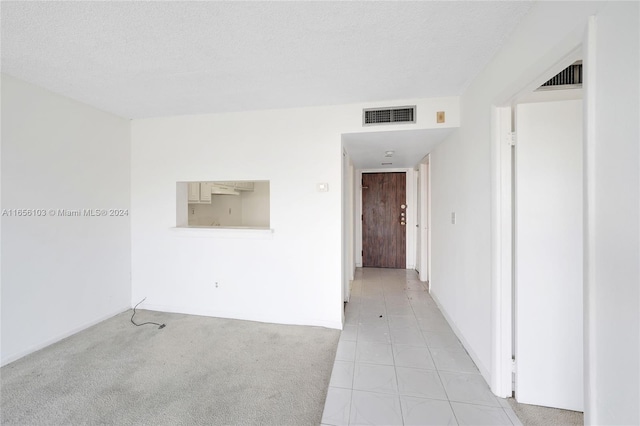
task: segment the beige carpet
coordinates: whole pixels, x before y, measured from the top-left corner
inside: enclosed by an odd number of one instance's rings
[[[559,409],[518,403],[514,398],[508,398],[507,400],[524,426],[547,426],[552,425],[556,426],[580,425],[584,425],[583,413],[579,412]]]
[[[250,424],[273,425],[316,425],[320,423],[340,331],[318,327],[290,326],[145,311],[138,311],[136,322],[151,321],[168,324],[163,330],[151,325],[136,327],[129,322],[131,311],[119,315],[6,366],[1,369],[1,425],[243,425]]]

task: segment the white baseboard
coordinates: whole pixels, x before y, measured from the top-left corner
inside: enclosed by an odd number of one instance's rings
[[[481,363],[477,354],[473,350],[464,336],[450,316],[444,308],[434,293],[430,292],[431,296],[454,332],[464,347],[467,352],[474,362],[479,369],[480,373],[488,384],[492,383],[491,382],[491,375],[489,370]]]
[[[126,306],[121,308],[114,310],[107,314],[82,324],[82,325],[75,327],[70,330],[45,341],[13,354],[8,355],[1,360],[0,365],[4,366],[21,358],[46,347],[99,323],[128,310],[132,307]]]
[[[178,306],[163,305],[143,303],[139,305],[138,309],[144,309],[154,311],[185,314],[220,318],[252,321],[268,323],[291,325],[317,326],[334,329],[342,330],[342,321],[329,321],[310,318],[297,318],[272,316],[272,315],[249,314],[237,312],[187,308]]]

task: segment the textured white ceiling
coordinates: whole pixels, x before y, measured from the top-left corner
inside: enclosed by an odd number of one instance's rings
[[[459,95],[487,63],[530,7],[530,2],[155,2],[1,2],[1,46],[2,72],[127,118],[338,104],[411,98]]]
[[[342,135],[343,144],[357,169],[413,168],[417,164],[438,144],[455,129],[430,129],[355,133]],[[385,153],[390,150],[395,151],[392,157],[385,157]],[[391,165],[381,165],[390,161]]]

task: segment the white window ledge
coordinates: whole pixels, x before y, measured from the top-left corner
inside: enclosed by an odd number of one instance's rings
[[[218,226],[214,227],[202,226],[191,226],[187,227],[176,227],[170,228],[179,236],[184,237],[207,238],[235,238],[258,239],[270,239],[273,237],[274,229],[269,228],[240,226],[234,227],[226,227]]]

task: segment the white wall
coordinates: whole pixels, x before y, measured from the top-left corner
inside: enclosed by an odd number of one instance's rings
[[[362,107],[416,104],[419,112],[417,123],[367,128],[373,132],[458,126],[458,97],[337,106],[133,120],[132,127],[132,262],[133,302],[147,296],[144,308],[272,322],[317,325],[342,328],[341,264],[342,260],[341,203],[342,133],[361,131]],[[275,232],[174,229],[176,221],[176,181],[213,181],[217,180],[269,180],[271,197],[271,227]],[[445,125],[435,123],[437,110],[445,110],[449,119]],[[329,183],[329,192],[317,192],[316,184]]]
[[[2,264],[1,313],[2,365],[113,315],[130,307],[130,217],[53,217],[48,213],[43,217],[2,217]],[[130,209],[130,121],[103,112],[2,74],[2,209]]]
[[[587,422],[601,424],[637,424],[639,420],[638,329],[639,318],[638,273],[638,184],[638,3],[538,2],[532,9],[493,60],[461,96],[461,128],[435,149],[431,156],[432,198],[432,293],[490,384],[496,371],[492,311],[500,306],[492,297],[492,186],[492,106],[504,105],[508,98],[523,90],[528,83],[548,72],[569,53],[569,48],[579,48],[591,14],[596,14],[597,26],[595,59],[596,106],[592,124],[598,131],[592,149],[587,151],[587,192],[594,196],[595,210],[588,211],[587,224],[588,256],[595,271],[586,291],[591,318],[587,322],[587,338],[592,352],[587,369],[592,380],[586,381],[590,394],[585,408]],[[450,224],[451,211],[457,212],[458,224]]]
[[[596,42],[595,75],[595,140],[588,147],[588,177],[590,190],[587,196],[591,197],[595,207],[588,215],[588,230],[590,238],[587,255],[591,265],[588,287],[592,318],[589,338],[595,347],[592,355],[594,390],[591,399],[596,409],[590,421],[595,424],[640,424],[640,225],[639,99],[640,53],[640,5],[636,2],[612,4],[598,12],[595,33]]]
[[[431,238],[432,244],[430,282],[431,293],[486,379],[490,378],[491,344],[491,297],[490,172],[490,146],[471,131],[472,117],[465,117],[461,129],[453,133],[447,141],[437,147],[430,155],[431,191]],[[456,213],[456,224],[451,223],[451,214]],[[490,113],[482,116],[490,124]],[[465,112],[470,113],[468,104]]]

